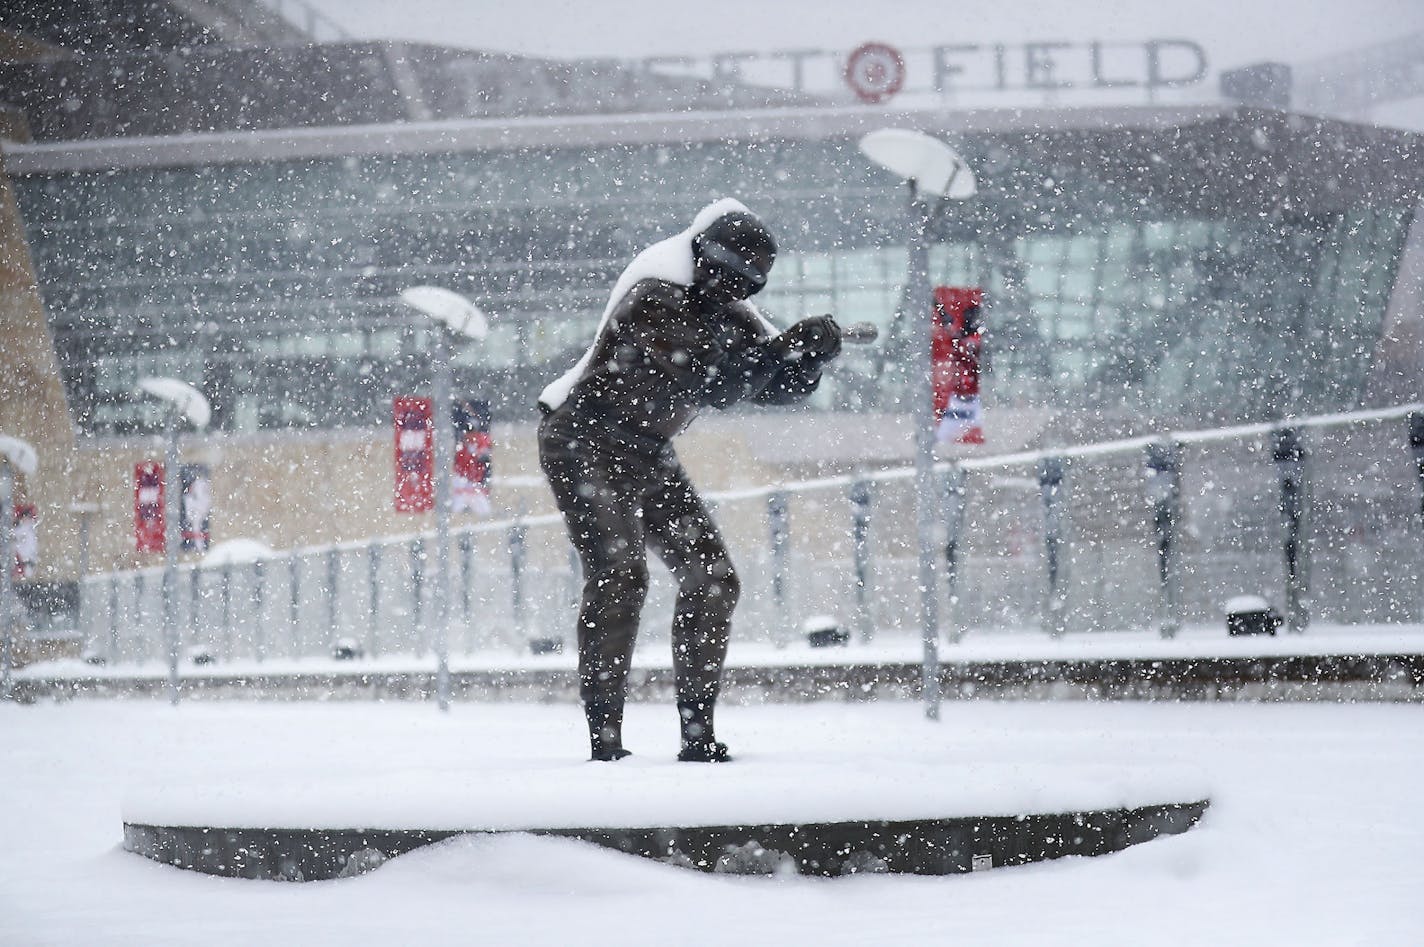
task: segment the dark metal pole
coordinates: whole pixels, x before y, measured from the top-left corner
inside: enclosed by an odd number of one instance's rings
[[[12,682],[14,657],[12,636],[17,635],[19,627],[13,578],[15,558],[13,530],[14,505],[13,500],[15,483],[13,469],[8,459],[0,457],[0,574],[0,614],[0,699],[8,699],[12,692]]]
[[[789,499],[785,491],[775,491],[767,496],[767,510],[771,559],[771,571],[772,593],[776,616],[772,642],[779,648],[785,646],[791,637],[790,591],[788,570],[789,558]]]
[[[945,584],[950,610],[948,637],[950,643],[958,643],[962,638],[965,630],[963,621],[959,619],[959,586],[961,547],[963,535],[963,524],[967,503],[967,478],[964,469],[956,464],[949,469],[945,477]]]
[[[181,484],[178,467],[178,444],[180,413],[176,407],[169,406],[167,410],[163,500],[165,562],[162,578],[163,633],[168,655],[168,688],[170,703],[176,706],[180,699],[179,663],[180,659],[180,646],[176,615],[176,575],[179,540],[179,511]]]
[[[1409,415],[1408,422],[1408,433],[1409,445],[1415,461],[1420,489],[1420,502],[1419,519],[1421,527],[1424,527],[1424,412],[1414,412]],[[1421,619],[1424,619],[1424,600],[1421,600]]]
[[[436,326],[434,331],[433,360],[432,409],[434,417],[434,446],[435,560],[433,596],[434,646],[437,666],[436,681],[437,704],[440,710],[448,711],[451,693],[449,665],[449,628],[452,610],[450,552],[451,480],[455,438],[451,398],[453,386],[450,346],[444,326]]]
[[[852,517],[852,547],[854,578],[855,620],[857,634],[861,641],[867,643],[873,639],[874,631],[870,603],[870,589],[873,581],[869,534],[871,521],[872,489],[869,481],[860,478],[851,484],[849,494]]]
[[[1172,638],[1181,628],[1181,619],[1178,535],[1181,507],[1181,476],[1182,454],[1181,445],[1174,442],[1162,441],[1149,444],[1146,450],[1146,493],[1152,509],[1154,537],[1156,542],[1159,587],[1158,604],[1158,625],[1161,638]]]
[[[939,720],[941,698],[936,567],[935,528],[937,514],[934,466],[934,430],[930,317],[933,307],[928,260],[928,231],[932,210],[927,202],[920,200],[915,180],[910,180],[907,292],[903,296],[905,310],[898,317],[908,334],[909,416],[914,430],[916,531],[918,559],[919,615],[923,650],[922,689],[927,720]]]
[[[1307,456],[1300,430],[1293,428],[1281,428],[1274,433],[1273,455],[1280,482],[1280,511],[1283,530],[1286,608],[1286,627],[1290,632],[1302,633],[1309,624],[1309,517],[1310,497]]]
[[[1050,457],[1042,460],[1039,467],[1039,481],[1045,513],[1045,526],[1044,539],[1047,569],[1047,591],[1044,623],[1051,636],[1057,638],[1065,634],[1067,626],[1067,548],[1066,511],[1067,491],[1065,482],[1066,464],[1064,458]]]

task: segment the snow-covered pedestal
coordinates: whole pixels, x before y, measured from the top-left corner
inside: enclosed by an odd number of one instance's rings
[[[842,759],[822,753],[706,766],[635,757],[617,764],[568,763],[483,765],[473,760],[427,770],[314,773],[213,786],[168,786],[132,795],[124,806],[125,848],[156,860],[216,875],[310,881],[359,873],[407,851],[461,834],[518,832],[574,838],[674,864],[711,871],[837,875],[871,871],[946,874],[1074,855],[1098,855],[1192,827],[1208,807],[1206,789],[1195,774],[1156,767],[1149,771],[1087,765],[924,761],[886,756]]]

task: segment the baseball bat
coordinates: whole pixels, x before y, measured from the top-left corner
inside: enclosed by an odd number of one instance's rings
[[[878,338],[878,329],[875,324],[868,322],[856,322],[842,327],[841,336],[843,344],[871,344]]]

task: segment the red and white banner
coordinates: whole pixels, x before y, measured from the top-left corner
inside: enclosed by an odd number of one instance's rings
[[[37,566],[38,558],[38,512],[35,505],[27,502],[18,502],[14,504],[12,520],[12,539],[15,556],[12,572],[13,579],[17,581],[33,577]]]
[[[983,327],[980,315],[983,289],[940,286],[934,289],[933,323],[931,341],[931,351],[936,438],[940,443],[984,444],[980,398],[983,345]]]
[[[154,461],[147,461],[136,464],[134,472],[134,525],[136,550],[140,553],[163,553],[165,548],[164,487],[164,464]]]
[[[434,509],[434,431],[432,401],[429,397],[403,397],[394,398],[395,470],[394,500],[396,512],[405,513],[429,512]]]
[[[471,511],[481,516],[488,516],[492,511],[490,496],[493,443],[490,432],[491,422],[489,401],[474,399],[461,399],[452,408],[452,418],[456,439],[453,469],[451,507],[453,512]]]

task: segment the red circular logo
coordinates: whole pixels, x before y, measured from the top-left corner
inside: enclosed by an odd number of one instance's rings
[[[877,103],[887,100],[902,89],[905,79],[905,65],[902,55],[896,48],[884,43],[868,42],[855,49],[847,58],[844,72],[845,80],[860,100],[869,103]]]

